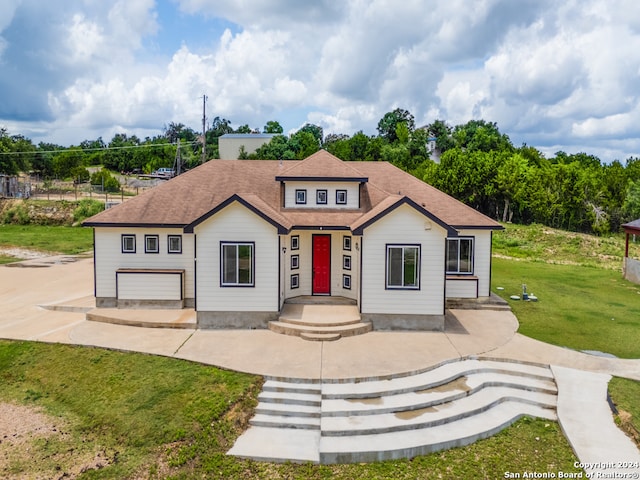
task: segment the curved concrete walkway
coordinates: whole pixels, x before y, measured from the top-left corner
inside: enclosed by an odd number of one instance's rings
[[[68,257],[52,257],[0,267],[0,338],[30,340],[94,346],[163,355],[271,377],[315,379],[382,378],[402,373],[418,372],[452,359],[476,355],[491,358],[503,358],[554,365],[563,408],[557,408],[561,424],[581,462],[623,461],[640,463],[640,452],[614,424],[606,402],[606,386],[611,375],[640,380],[640,360],[626,360],[597,357],[550,345],[517,334],[518,320],[509,312],[456,310],[447,319],[445,332],[374,332],[333,342],[312,342],[263,330],[233,330],[207,331],[192,329],[153,329],[86,321],[84,312],[92,306],[93,286],[93,260]],[[155,316],[154,311],[146,311],[146,315]],[[610,433],[603,442],[605,431]]]

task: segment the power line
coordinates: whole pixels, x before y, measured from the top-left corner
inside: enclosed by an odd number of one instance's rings
[[[72,151],[78,151],[77,148],[82,152],[116,150],[125,149],[146,148],[168,146],[175,146],[178,144],[172,143],[163,143],[161,144],[151,144],[135,145],[111,147],[87,148],[76,147],[74,148],[63,148],[55,150],[35,150],[11,152],[0,152],[0,155],[16,155],[25,154],[48,153],[60,153],[71,150]],[[200,144],[200,141],[184,142],[182,145],[191,145]]]

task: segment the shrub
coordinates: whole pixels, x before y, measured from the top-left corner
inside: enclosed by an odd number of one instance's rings
[[[104,210],[104,204],[98,201],[89,199],[84,199],[79,202],[73,213],[74,222],[78,223]]]
[[[14,205],[4,212],[2,219],[2,224],[9,224],[28,225],[30,222],[30,218],[29,213],[26,207],[23,203],[19,203]]]
[[[117,179],[113,177],[109,171],[105,169],[102,169],[91,175],[91,184],[96,186],[101,185],[104,189],[104,191],[111,192],[118,192],[120,189],[120,185]]]

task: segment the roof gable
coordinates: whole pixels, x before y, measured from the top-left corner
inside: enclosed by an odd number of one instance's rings
[[[242,196],[235,194],[230,197],[183,228],[186,233],[193,233],[195,227],[202,223],[232,203],[237,202],[245,207],[272,225],[277,228],[279,234],[287,234],[291,227],[289,222],[276,211],[258,197],[250,194]]]
[[[392,212],[402,205],[408,205],[432,221],[446,230],[448,235],[453,237],[458,236],[456,229],[441,220],[423,207],[419,205],[411,199],[405,196],[390,196],[385,201],[381,202],[373,209],[352,224],[352,230],[354,234],[359,235],[363,233],[364,229]]]
[[[295,180],[343,181],[366,182],[368,179],[355,169],[351,167],[345,162],[336,157],[325,150],[319,150],[319,151],[290,167],[285,169],[283,172],[276,176],[276,181]]]

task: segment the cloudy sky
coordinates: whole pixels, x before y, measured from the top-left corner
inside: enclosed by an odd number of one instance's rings
[[[118,131],[145,137],[159,134],[168,122],[180,122],[197,130],[201,129],[202,95],[207,94],[207,119],[219,116],[229,119],[235,127],[244,124],[261,129],[268,120],[278,120],[289,133],[309,121],[322,126],[325,133],[376,133],[377,121],[396,106],[410,111],[420,126],[439,118],[454,126],[475,118],[494,122],[518,146],[525,142],[552,156],[557,151],[591,153],[605,161],[640,156],[640,3],[636,0],[209,0],[4,0],[0,1],[0,125],[34,140],[70,145],[101,136],[107,141]]]

